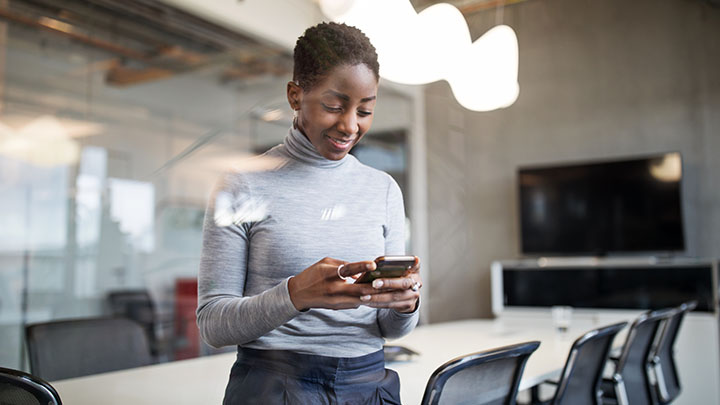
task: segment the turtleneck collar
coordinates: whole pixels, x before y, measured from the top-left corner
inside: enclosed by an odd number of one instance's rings
[[[284,143],[289,154],[295,159],[308,164],[319,167],[328,168],[338,167],[348,160],[348,155],[339,160],[330,160],[320,155],[314,146],[302,132],[293,125],[290,129],[288,134],[285,138]]]

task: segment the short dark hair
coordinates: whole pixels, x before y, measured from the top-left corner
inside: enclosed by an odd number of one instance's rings
[[[294,61],[293,80],[305,91],[309,90],[335,67],[346,65],[353,66],[359,64],[365,64],[374,74],[379,81],[379,65],[376,50],[364,33],[355,27],[339,23],[329,22],[316,25],[307,29],[302,36],[298,38],[294,51]]]

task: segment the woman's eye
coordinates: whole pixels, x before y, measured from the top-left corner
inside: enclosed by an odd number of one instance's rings
[[[324,104],[323,105],[323,106],[327,111],[332,112],[339,112],[343,109],[340,107],[329,106]]]
[[[363,117],[366,117],[372,115],[372,112],[370,111],[358,111],[358,114]]]

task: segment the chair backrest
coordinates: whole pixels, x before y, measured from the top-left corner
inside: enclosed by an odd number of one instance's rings
[[[4,368],[0,368],[0,403],[4,404],[21,405],[61,405],[62,403],[57,391],[47,382],[35,376],[16,370]]]
[[[686,313],[692,311],[697,305],[696,301],[684,303],[677,307],[673,315],[664,322],[658,342],[652,357],[652,361],[656,382],[654,388],[659,404],[667,404],[671,402],[679,395],[681,388],[679,377],[674,357],[674,350],[673,348],[683,320]]]
[[[624,322],[593,330],[578,338],[572,345],[552,402],[553,405],[570,404],[601,404],[602,392],[600,388],[604,370],[614,338],[628,323]]]
[[[123,318],[87,318],[82,319],[51,322],[26,326],[26,335],[29,358],[32,373],[50,381],[143,366],[152,363],[147,337],[141,325],[131,320]]]
[[[525,365],[529,357],[539,346],[540,342],[532,341],[468,355],[456,358],[440,366],[431,376],[427,384],[422,401],[423,405],[457,404],[515,405],[518,388]]]
[[[642,314],[634,321],[630,329],[620,357],[617,363],[615,374],[621,378],[627,398],[629,403],[635,405],[653,405],[655,394],[651,386],[648,376],[649,361],[660,324],[674,314],[674,309],[663,309]]]
[[[148,338],[152,341],[155,336],[155,325],[156,321],[155,310],[152,298],[147,290],[122,290],[110,292],[107,297],[110,310],[112,315],[131,319],[141,324],[148,334]]]

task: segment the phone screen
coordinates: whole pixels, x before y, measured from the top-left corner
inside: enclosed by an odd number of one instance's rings
[[[403,276],[407,270],[411,268],[415,263],[415,256],[382,256],[375,259],[377,267],[376,270],[364,273],[357,279],[356,283],[368,283],[378,278],[393,278]]]

